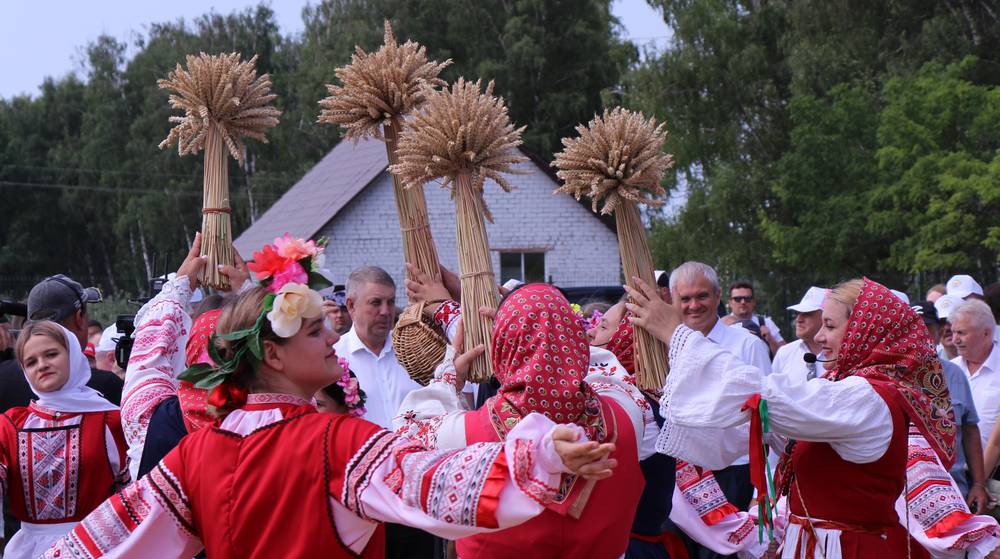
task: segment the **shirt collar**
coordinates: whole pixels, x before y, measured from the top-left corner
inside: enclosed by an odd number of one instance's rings
[[[976,372],[982,372],[982,368],[988,368],[990,372],[996,372],[1000,371],[1000,348],[998,348],[998,344],[994,342],[990,353],[985,362],[981,365],[980,370]]]
[[[358,335],[354,326],[352,325],[351,329],[344,335],[346,348],[349,354],[353,354],[359,351],[365,351],[372,355],[372,353],[363,342]],[[390,332],[380,354],[375,357],[380,358],[392,352],[392,336]]]
[[[726,331],[722,329],[730,328],[724,324],[722,320],[717,318],[715,324],[706,337],[713,342],[717,344],[721,344],[726,332]]]

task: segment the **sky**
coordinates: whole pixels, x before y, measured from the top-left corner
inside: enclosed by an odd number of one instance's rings
[[[224,14],[259,4],[258,0],[27,0],[6,0],[3,4],[3,16],[0,23],[0,97],[7,98],[24,93],[35,95],[45,76],[59,77],[80,69],[82,57],[82,47],[102,34],[107,34],[131,44],[137,33],[144,34],[150,24],[181,19],[191,20],[212,10]],[[613,0],[612,9],[624,25],[626,36],[641,45],[664,46],[671,35],[661,15],[642,0]],[[269,3],[276,14],[282,33],[302,31],[301,11],[304,5],[318,0],[273,0]]]

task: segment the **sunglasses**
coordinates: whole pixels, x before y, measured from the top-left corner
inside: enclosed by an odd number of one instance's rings
[[[752,296],[734,296],[730,298],[732,300],[739,303],[745,303],[753,301],[754,297]]]

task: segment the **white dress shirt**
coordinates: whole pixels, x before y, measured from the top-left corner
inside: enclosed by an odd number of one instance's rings
[[[779,348],[775,354],[772,364],[772,374],[779,374],[792,375],[798,378],[810,380],[810,372],[813,372],[812,378],[820,377],[825,373],[822,363],[817,362],[810,364],[806,363],[803,358],[805,354],[811,352],[803,340],[798,339]]]
[[[979,428],[983,446],[985,447],[1000,414],[1000,345],[994,343],[992,350],[986,360],[975,373],[970,373],[967,365],[962,355],[955,358],[951,361],[958,365],[968,377],[973,399],[979,419]]]
[[[747,364],[758,368],[765,374],[770,374],[772,370],[768,345],[760,338],[739,326],[731,327],[724,324],[721,320],[717,320],[715,324],[706,337]]]
[[[392,420],[403,400],[410,391],[420,388],[420,385],[411,379],[405,369],[400,365],[392,348],[391,335],[387,336],[385,344],[380,353],[376,355],[368,349],[358,336],[354,326],[333,346],[339,356],[345,358],[349,363],[351,371],[355,373],[360,387],[366,394],[365,413],[364,418],[386,429],[392,429]]]

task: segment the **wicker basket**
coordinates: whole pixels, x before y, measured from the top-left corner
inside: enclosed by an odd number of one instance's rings
[[[439,327],[423,314],[425,303],[411,304],[402,312],[392,333],[393,350],[399,363],[406,369],[412,379],[425,387],[432,379],[435,368],[444,358],[447,340]]]

